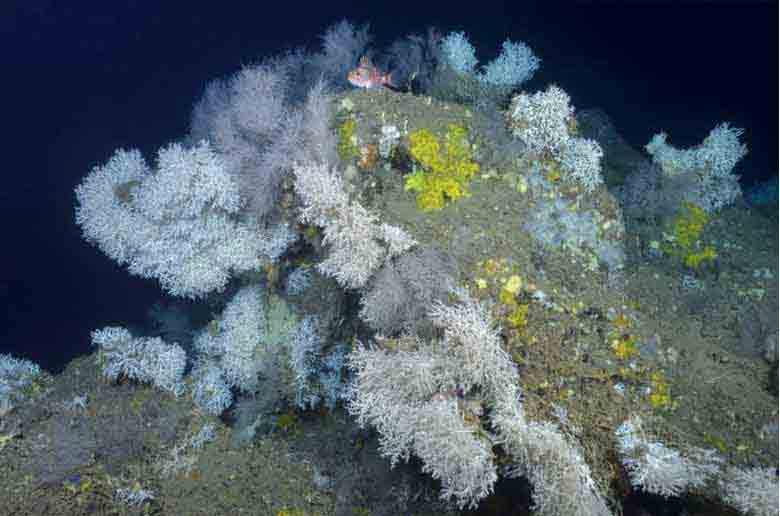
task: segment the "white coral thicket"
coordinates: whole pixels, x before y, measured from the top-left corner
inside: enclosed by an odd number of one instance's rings
[[[388,259],[400,255],[417,243],[402,229],[380,223],[379,218],[357,202],[349,200],[340,175],[326,165],[312,162],[295,166],[293,170],[295,178],[295,188],[301,203],[299,217],[302,222],[323,227],[324,242],[329,248],[329,256],[317,267],[323,274],[334,277],[344,288],[358,288],[364,286],[377,268]]]
[[[278,257],[296,236],[285,226],[263,231],[249,220],[240,221],[238,215],[241,205],[237,184],[226,171],[221,157],[214,152],[206,141],[202,141],[190,149],[176,143],[159,150],[156,170],[150,169],[138,150],[118,150],[107,163],[94,169],[76,189],[77,202],[76,221],[81,227],[86,240],[96,245],[111,258],[123,265],[127,265],[131,274],[159,280],[165,290],[173,295],[191,298],[199,298],[225,287],[232,274],[258,268],[265,261]]]

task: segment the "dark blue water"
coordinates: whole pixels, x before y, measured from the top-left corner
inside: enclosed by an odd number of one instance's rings
[[[744,137],[751,151],[738,167],[746,185],[777,174],[777,4],[773,2],[699,2],[689,5],[546,2],[540,8],[528,2],[445,4],[390,2],[323,3],[320,12],[308,2],[288,2],[270,9],[262,2],[245,2],[240,6],[219,2],[116,2],[4,2],[0,18],[3,161],[0,191],[0,351],[27,357],[53,371],[89,349],[89,330],[111,324],[141,323],[149,306],[163,295],[155,283],[132,277],[82,240],[73,220],[73,189],[91,167],[106,160],[116,147],[138,147],[146,154],[186,133],[190,110],[207,80],[235,72],[242,64],[303,44],[314,50],[325,26],[345,17],[359,24],[370,21],[378,50],[401,34],[423,31],[431,23],[443,31],[466,30],[483,60],[492,58],[505,37],[525,41],[543,61],[539,74],[524,87],[535,91],[554,81],[569,93],[576,108],[601,107],[631,144],[641,148],[657,131],[666,130],[675,147],[697,145],[718,122],[727,121],[746,130]]]

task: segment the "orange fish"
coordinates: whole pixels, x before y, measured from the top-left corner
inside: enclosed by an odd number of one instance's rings
[[[382,74],[371,62],[369,58],[365,56],[360,59],[359,66],[347,74],[347,79],[352,85],[363,88],[375,88],[385,86],[394,87],[391,77],[391,73]]]

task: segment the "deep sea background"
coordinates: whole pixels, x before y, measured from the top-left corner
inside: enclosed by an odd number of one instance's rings
[[[672,145],[685,148],[699,143],[718,122],[726,121],[743,128],[750,153],[737,167],[745,186],[778,174],[778,2],[513,2],[435,2],[367,1],[348,3],[274,2],[271,8],[266,2],[38,1],[5,1],[0,6],[2,149],[0,203],[0,352],[26,357],[55,372],[69,360],[90,350],[89,331],[108,325],[142,324],[149,306],[164,296],[155,282],[130,276],[95,248],[85,244],[74,221],[74,188],[93,166],[106,161],[117,147],[138,147],[150,158],[159,147],[186,134],[191,108],[208,80],[236,72],[242,65],[299,45],[317,50],[319,36],[327,26],[345,17],[356,24],[371,22],[375,48],[381,49],[395,38],[434,25],[441,31],[466,30],[483,63],[495,57],[504,38],[525,41],[542,60],[541,69],[523,88],[535,92],[553,81],[569,93],[576,109],[599,107],[606,111],[622,135],[636,148],[644,146],[657,131],[668,131]]]

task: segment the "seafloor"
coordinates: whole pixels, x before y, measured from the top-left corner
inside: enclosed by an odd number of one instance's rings
[[[630,487],[616,457],[614,429],[629,415],[639,415],[668,446],[714,448],[733,465],[776,467],[778,458],[777,339],[778,275],[778,210],[761,213],[740,202],[721,211],[706,227],[701,239],[717,248],[717,260],[697,272],[694,283],[682,281],[687,272],[678,262],[648,250],[662,237],[662,227],[640,219],[620,221],[619,205],[605,186],[588,201],[608,220],[625,226],[621,239],[627,255],[622,272],[602,268],[587,254],[542,247],[523,227],[538,202],[518,182],[493,155],[493,167],[482,167],[467,196],[439,211],[424,214],[416,208],[414,194],[404,190],[398,166],[353,168],[347,176],[355,196],[389,223],[402,227],[422,244],[445,250],[457,259],[458,280],[480,299],[495,301],[508,277],[519,276],[528,307],[525,324],[503,328],[507,350],[519,367],[525,409],[529,419],[559,421],[562,412],[581,443],[595,479],[616,503],[626,502]],[[74,360],[60,375],[40,381],[34,398],[0,420],[0,496],[4,515],[84,514],[438,515],[458,512],[438,500],[437,483],[420,473],[416,461],[392,470],[378,452],[376,436],[357,427],[342,410],[301,414],[266,396],[243,400],[223,419],[198,414],[188,396],[178,398],[145,385],[105,383],[92,355]],[[445,128],[452,122],[468,127],[482,154],[491,152],[491,142],[480,138],[477,116],[461,106],[389,91],[350,92],[349,96],[359,142],[375,142],[382,126]],[[638,152],[629,148],[617,134],[604,135],[605,122],[596,135],[605,149],[603,166],[608,188],[619,184],[635,164]],[[483,501],[479,514],[528,514],[528,487],[518,482]],[[115,502],[115,489],[138,484],[156,493],[153,500],[134,508]],[[689,495],[687,515],[726,513],[706,490]],[[185,444],[205,424],[216,425],[216,439],[197,450]],[[87,408],[66,408],[66,402],[87,395]],[[187,465],[171,477],[164,473],[172,460]],[[582,120],[581,131],[595,130]],[[642,514],[627,506],[625,514]]]

